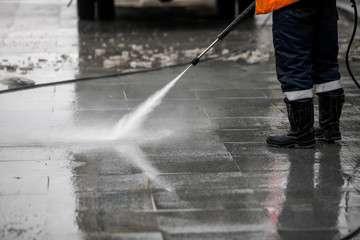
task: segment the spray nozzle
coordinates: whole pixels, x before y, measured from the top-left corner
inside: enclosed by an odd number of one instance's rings
[[[356,4],[356,0],[350,0],[350,3],[352,3],[352,6],[350,6],[354,8]]]
[[[195,57],[191,62],[192,65],[195,66],[199,63],[200,59],[197,57]]]

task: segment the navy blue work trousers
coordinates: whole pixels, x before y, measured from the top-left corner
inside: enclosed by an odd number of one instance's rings
[[[339,67],[337,59],[338,53],[338,32],[337,27],[338,15],[336,5],[336,0],[301,0],[292,4],[277,10],[273,12],[273,40],[275,51],[277,77],[281,84],[281,88],[285,94],[285,101],[294,102],[304,102],[312,99],[311,91],[316,85],[323,86],[320,90],[315,92],[318,94],[325,91],[333,91],[340,88],[338,81],[340,78]],[[327,86],[330,81],[331,85]]]

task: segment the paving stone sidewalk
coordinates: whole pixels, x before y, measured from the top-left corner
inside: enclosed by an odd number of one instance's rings
[[[220,59],[201,63],[187,72],[166,96],[161,104],[149,116],[141,128],[119,141],[104,140],[118,121],[184,70],[185,66],[138,74],[58,85],[0,94],[0,239],[148,239],[153,240],[192,239],[287,239],[342,239],[360,228],[360,142],[359,138],[360,92],[351,81],[344,65],[343,56],[347,38],[347,29],[340,30],[340,54],[342,81],[346,94],[346,99],[341,120],[342,141],[332,144],[317,142],[315,149],[281,149],[266,147],[264,140],[268,134],[284,132],[288,127],[283,97],[276,78],[273,57],[266,61],[251,64],[240,58],[235,61]],[[355,76],[360,77],[360,69],[356,61],[351,61]],[[315,116],[319,117],[316,97]]]

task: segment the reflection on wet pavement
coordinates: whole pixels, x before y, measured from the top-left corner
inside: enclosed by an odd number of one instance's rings
[[[251,62],[249,56],[258,57],[257,53],[269,35],[270,25],[265,26],[256,42],[248,43],[248,36],[254,36],[253,22],[235,32],[214,54],[242,43],[252,47],[250,52],[238,52],[247,56],[232,55],[227,58],[202,63],[186,72],[143,123],[142,127],[131,133],[124,139],[109,140],[108,134],[122,117],[133,111],[150,96],[183,71],[184,67],[168,68],[152,72],[58,85],[0,94],[0,239],[7,239],[208,239],[340,239],[359,228],[360,210],[359,95],[342,66],[343,83],[347,96],[341,121],[343,140],[335,144],[317,143],[315,149],[304,150],[268,148],[263,141],[270,132],[281,132],[287,129],[286,111],[275,75],[272,58]],[[71,74],[89,75],[132,68],[131,57],[147,55],[146,39],[152,38],[149,42],[150,55],[154,55],[152,68],[172,61],[155,55],[155,48],[164,55],[179,53],[174,59],[183,61],[189,57],[183,51],[207,45],[222,26],[218,20],[203,18],[196,20],[192,30],[186,27],[188,20],[180,19],[178,30],[172,27],[176,21],[160,25],[159,19],[146,25],[141,19],[103,23],[79,22],[79,43],[84,42],[92,46],[83,48],[77,45],[71,50],[84,59]],[[55,3],[47,3],[42,11],[51,13],[67,0]],[[108,39],[116,38],[119,32],[112,29],[123,29],[125,45]],[[4,1],[8,6],[13,13],[21,1]],[[108,59],[120,65],[106,69],[102,64]],[[39,65],[54,64],[52,60],[38,61]],[[176,50],[177,40],[187,47]],[[71,18],[59,25],[71,26]],[[212,27],[202,25],[208,21],[216,24]],[[110,48],[103,47],[103,43],[115,45]],[[121,62],[116,56],[120,56],[128,61]],[[23,6],[34,6],[34,2],[29,2]],[[16,56],[17,61],[28,53]],[[23,77],[31,79],[28,72]],[[190,34],[182,32],[185,27]],[[133,31],[141,26],[141,31]],[[44,74],[50,79],[52,75]]]
[[[114,238],[157,239],[231,239],[236,237],[254,239],[296,239],[300,235],[310,239],[338,239],[349,234],[357,228],[360,211],[358,141],[355,137],[358,129],[352,124],[360,112],[351,104],[345,105],[343,122],[344,140],[337,144],[326,144],[319,142],[315,150],[288,150],[267,148],[263,142],[270,129],[282,131],[287,126],[280,92],[269,89],[268,85],[276,84],[273,78],[264,82],[263,78],[244,83],[251,73],[260,68],[268,76],[271,65],[240,65],[229,62],[210,62],[189,71],[165,97],[163,102],[149,117],[137,134],[124,141],[101,140],[101,133],[109,130],[119,119],[146,99],[155,89],[169,81],[168,77],[180,72],[180,68],[99,81],[90,81],[0,95],[2,105],[1,134],[1,211],[6,213],[1,221],[1,237],[17,236],[43,238],[50,235],[57,239],[110,239]],[[220,83],[212,77],[219,73],[217,69],[226,66],[235,70]],[[137,88],[146,76],[148,88]],[[63,224],[55,229],[52,222],[55,217]],[[349,102],[357,102],[356,97],[349,96]],[[238,72],[245,73],[239,77]],[[240,77],[243,81],[234,80]]]

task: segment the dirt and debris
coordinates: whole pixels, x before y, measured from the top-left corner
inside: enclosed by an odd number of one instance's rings
[[[253,51],[251,51],[249,50],[241,53],[235,54],[231,54],[228,56],[222,57],[221,60],[226,61],[238,61],[242,60],[249,64],[252,64],[265,62],[269,61],[270,57],[270,53],[269,52],[265,52],[258,49],[257,49]]]
[[[27,78],[21,77],[8,77],[10,78],[5,78],[1,80],[0,81],[1,84],[6,85],[10,87],[15,86],[25,86],[34,85],[35,83],[36,82],[32,80]]]
[[[7,72],[15,72],[17,70],[18,66],[19,65],[3,65],[3,68],[6,69]]]

